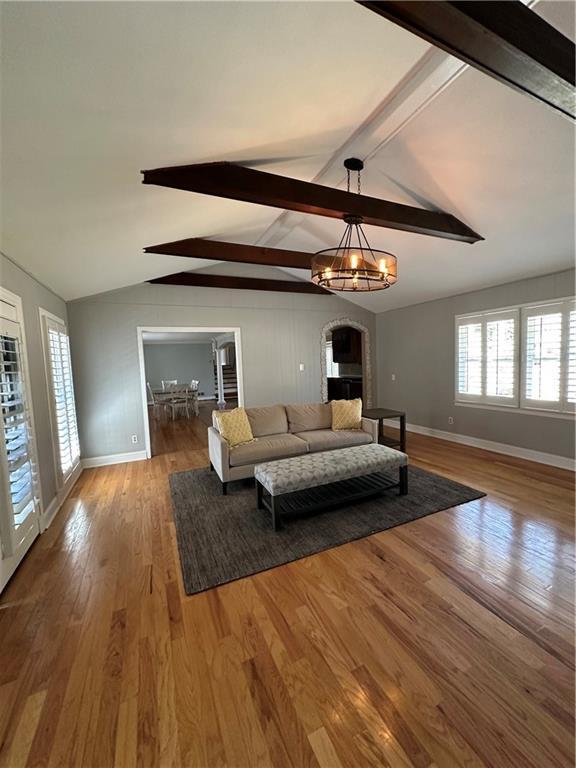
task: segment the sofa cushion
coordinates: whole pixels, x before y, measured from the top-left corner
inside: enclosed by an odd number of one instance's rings
[[[224,411],[214,412],[218,426],[218,430],[224,439],[228,442],[231,447],[247,443],[253,440],[253,434],[244,408],[239,407],[229,411]]]
[[[277,435],[270,435],[258,438],[249,443],[232,448],[229,455],[230,466],[241,466],[304,454],[308,452],[308,442],[288,433]]]
[[[297,433],[319,429],[330,429],[332,421],[332,414],[330,404],[316,403],[287,405],[286,410],[288,421],[289,431],[292,433]]]
[[[270,435],[276,435],[288,432],[288,424],[284,405],[272,405],[274,406],[256,407],[246,409],[247,414],[252,430],[254,437],[262,437]]]
[[[360,430],[341,430],[335,431],[328,429],[322,429],[298,433],[298,437],[307,443],[310,452],[315,452],[368,444],[373,442],[372,436],[368,433]],[[253,445],[248,443],[247,448]]]
[[[359,398],[351,400],[331,400],[332,416],[331,426],[333,430],[348,430],[361,429],[362,409],[362,400]]]

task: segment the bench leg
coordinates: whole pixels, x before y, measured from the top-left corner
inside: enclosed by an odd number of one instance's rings
[[[259,509],[263,509],[263,500],[262,502],[263,486],[258,482],[260,481],[256,480],[257,504],[257,508]]]
[[[406,495],[408,492],[408,466],[406,465],[399,468],[399,495]]]
[[[272,517],[272,522],[274,531],[278,531],[281,527],[279,504],[275,497],[271,495],[270,498],[270,502]]]

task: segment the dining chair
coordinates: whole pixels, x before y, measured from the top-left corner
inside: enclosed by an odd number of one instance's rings
[[[163,409],[165,402],[162,396],[160,396],[154,392],[149,382],[147,382],[146,385],[148,396],[148,404],[152,405],[154,414],[155,416],[158,408]]]
[[[162,403],[164,405],[171,411],[173,421],[176,417],[176,415],[179,410],[185,410],[187,418],[189,418],[189,387],[178,387],[177,383],[172,383],[165,390],[166,394],[163,396]]]
[[[199,416],[199,381],[192,379],[190,385],[189,394],[193,412],[195,416]]]
[[[177,386],[178,382],[177,380],[161,380],[162,388],[165,391],[167,391],[169,387]]]

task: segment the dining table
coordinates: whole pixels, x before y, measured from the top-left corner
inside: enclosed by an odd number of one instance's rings
[[[173,385],[166,389],[159,387],[152,387],[152,392],[157,404],[161,406],[164,401],[167,404],[176,400],[183,400],[191,403],[194,414],[198,416],[198,389],[193,387],[189,384]]]

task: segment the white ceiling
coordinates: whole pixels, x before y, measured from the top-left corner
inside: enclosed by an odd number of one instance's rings
[[[352,3],[62,3],[3,3],[2,8],[2,251],[67,300],[132,284],[183,269],[207,268],[212,262],[141,253],[144,246],[191,236],[314,250],[332,245],[342,230],[339,222],[178,191],[141,185],[140,169],[210,160],[276,160],[257,167],[331,185],[342,185],[341,159],[351,154],[369,158],[362,188],[368,194],[454,213],[487,239],[474,246],[368,226],[370,242],[399,255],[399,282],[391,290],[350,299],[375,312],[573,266],[574,125],[549,109],[434,50],[415,37]],[[541,2],[536,9],[566,34],[572,34],[574,3]]]

